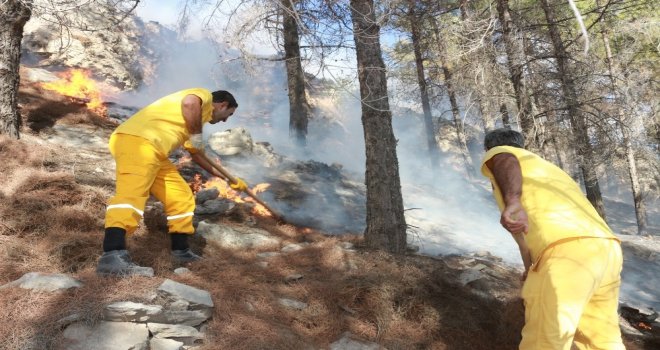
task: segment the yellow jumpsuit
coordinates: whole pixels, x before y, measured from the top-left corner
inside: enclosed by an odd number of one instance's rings
[[[529,227],[525,240],[531,252],[533,263],[522,289],[522,295],[525,306],[525,322],[520,349],[555,349],[570,350],[573,342],[578,349],[625,349],[622,343],[617,313],[622,257],[619,241],[583,194],[578,184],[559,168],[527,150],[506,146],[497,146],[487,152],[481,166],[482,173],[492,181],[495,197],[501,210],[505,207],[502,195],[490,170],[485,163],[498,153],[510,153],[518,159],[522,173],[522,191],[521,202],[528,215]]]
[[[197,95],[202,101],[202,124],[211,121],[213,108],[211,91],[199,88],[180,91],[161,98],[138,112],[119,126],[111,136],[109,143],[109,149],[116,162],[116,193],[108,202],[105,220],[105,227],[117,227],[125,229],[129,234],[135,231],[142,216],[147,199],[151,193],[163,203],[168,222],[169,233],[194,233],[192,222],[195,206],[194,196],[188,185],[168,158],[168,153],[182,145],[190,152],[195,152],[188,141],[190,136],[182,114],[181,100],[188,95]]]

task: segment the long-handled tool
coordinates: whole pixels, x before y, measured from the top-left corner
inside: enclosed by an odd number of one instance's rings
[[[273,209],[266,203],[259,198],[255,193],[248,188],[244,192],[251,197],[257,202],[267,209],[277,221],[281,222],[285,222],[284,217],[278,213]],[[231,183],[237,183],[236,177],[234,177],[226,170],[216,162],[212,160],[205,154],[200,152],[202,156],[208,163],[225,177]]]

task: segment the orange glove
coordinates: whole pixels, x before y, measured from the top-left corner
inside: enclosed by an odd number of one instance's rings
[[[236,182],[234,183],[230,183],[230,187],[234,190],[242,192],[245,192],[248,188],[248,186],[246,182],[240,178],[239,177],[235,177]]]

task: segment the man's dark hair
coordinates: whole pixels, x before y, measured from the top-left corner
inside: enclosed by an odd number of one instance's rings
[[[228,102],[228,107],[231,108],[235,108],[239,107],[233,95],[227,91],[223,90],[220,90],[212,92],[212,102],[215,103]]]
[[[486,133],[484,140],[484,146],[487,151],[494,147],[499,146],[510,146],[520,148],[524,148],[524,138],[522,134],[516,131],[506,128],[499,128]]]

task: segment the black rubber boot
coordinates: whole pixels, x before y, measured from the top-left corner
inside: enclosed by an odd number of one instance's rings
[[[174,261],[179,264],[183,264],[198,261],[202,259],[202,257],[192,252],[191,249],[188,248],[184,250],[172,250],[171,255]]]
[[[96,272],[101,275],[113,275],[117,276],[140,275],[150,277],[154,277],[154,270],[150,267],[143,267],[133,263],[127,251],[128,250],[112,250],[103,254],[99,260]]]

